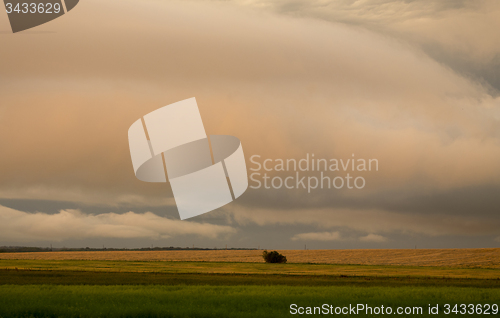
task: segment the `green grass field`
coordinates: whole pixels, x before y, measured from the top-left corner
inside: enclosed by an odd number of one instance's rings
[[[418,315],[408,314],[401,317],[418,316],[449,317],[444,312],[444,304],[500,304],[500,269],[429,267],[344,265],[239,263],[138,261],[26,260],[0,260],[0,317],[271,317],[302,316],[290,314],[290,304],[306,307],[321,306],[325,304],[341,307],[360,304],[366,304],[373,307],[389,306],[395,311],[400,307],[422,307],[423,313]],[[440,306],[440,315],[428,315],[428,304]]]
[[[291,304],[302,306],[320,306],[327,304],[340,307],[361,304],[367,304],[373,307],[384,305],[389,306],[395,311],[400,307],[423,307],[423,313],[427,313],[428,304],[439,304],[442,312],[446,303],[485,304],[497,303],[500,298],[500,289],[490,289],[455,287],[367,287],[345,286],[316,287],[298,286],[263,286],[259,285],[247,286],[189,286],[185,285],[171,286],[154,285],[148,286],[95,286],[27,285],[23,286],[13,285],[1,285],[0,290],[0,317],[276,317],[293,316],[289,313]]]

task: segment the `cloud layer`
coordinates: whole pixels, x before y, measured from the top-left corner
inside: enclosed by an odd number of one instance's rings
[[[301,233],[296,235],[291,239],[296,241],[298,240],[305,241],[336,241],[341,239],[340,233],[338,232],[313,232],[309,233]]]
[[[188,222],[163,218],[151,213],[139,214],[132,212],[122,214],[106,213],[95,215],[85,214],[77,210],[63,210],[56,214],[28,213],[0,206],[0,240],[4,242],[20,242],[53,241],[57,242],[72,239],[110,238],[131,239],[142,239],[146,238],[156,240],[178,236],[193,235],[206,238],[226,237],[236,233],[236,229],[226,226]]]
[[[423,1],[369,0],[358,1],[352,0],[341,1],[325,0],[232,0],[236,4],[268,12],[269,11],[284,15],[346,24],[358,29],[367,29],[397,39],[402,42],[418,48],[435,59],[464,74],[482,81],[497,94],[500,89],[500,61],[499,57],[500,43],[495,31],[500,27],[500,4],[494,0],[469,0],[457,1],[427,0]]]
[[[238,224],[268,225],[274,224],[315,226],[319,231],[299,230],[296,238],[305,238],[299,233],[334,237],[338,227],[359,231],[371,242],[393,233],[415,233],[428,236],[451,235],[497,235],[500,221],[497,212],[500,177],[500,100],[494,91],[495,81],[480,70],[497,68],[500,45],[496,34],[498,5],[491,1],[474,2],[328,1],[249,1],[233,3],[186,1],[88,0],[69,15],[36,29],[50,33],[2,34],[2,58],[0,62],[0,198],[76,201],[90,205],[130,207],[175,206],[168,184],[147,184],[134,179],[126,136],[129,125],[145,114],[166,104],[196,96],[207,133],[235,135],[242,140],[246,158],[258,153],[263,158],[303,158],[307,152],[323,158],[377,158],[381,166],[378,172],[365,174],[367,185],[362,191],[328,191],[248,190],[229,211]],[[199,230],[208,235],[231,233],[231,228],[181,224],[149,214],[87,216],[78,212],[62,211],[54,217],[57,222],[68,220],[76,229],[81,222],[83,232],[53,232],[62,238],[75,236],[146,237],[193,234]],[[1,216],[25,224],[12,233],[6,225],[3,239],[43,238],[48,228],[37,235],[34,220],[51,216],[1,209]],[[0,27],[6,27],[5,15],[0,15]],[[475,76],[463,75],[466,69],[474,70]],[[138,228],[131,228],[134,222],[146,222]],[[162,226],[153,228],[156,219]]]

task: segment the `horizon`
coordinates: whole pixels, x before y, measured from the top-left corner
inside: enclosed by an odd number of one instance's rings
[[[0,245],[73,246],[196,246],[207,247],[231,245],[246,248],[266,245],[270,249],[301,249],[305,244],[312,249],[361,249],[442,248],[499,248],[500,244],[500,70],[498,34],[500,3],[496,1],[430,2],[372,1],[353,3],[284,0],[182,1],[87,0],[66,15],[30,30],[12,34],[7,15],[0,15],[0,36],[2,43],[0,74]],[[230,135],[240,139],[246,163],[249,187],[240,197],[216,210],[181,221],[170,183],[146,183],[135,178],[127,136],[128,128],[142,116],[163,107],[195,96],[205,135]],[[321,171],[299,168],[299,161],[313,154],[315,159],[340,159],[335,170]],[[356,166],[353,159],[376,160],[377,166]],[[286,171],[287,160],[297,162],[297,171]],[[285,169],[280,169],[278,159],[283,160]]]

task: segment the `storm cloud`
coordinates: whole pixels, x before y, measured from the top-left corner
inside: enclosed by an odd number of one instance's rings
[[[24,34],[1,33],[0,81],[0,200],[44,200],[72,202],[88,207],[78,212],[63,209],[54,216],[84,225],[79,238],[107,235],[111,237],[139,237],[196,235],[198,230],[213,238],[229,233],[255,240],[255,227],[283,226],[289,228],[273,238],[283,245],[305,239],[329,241],[348,234],[360,241],[391,245],[390,235],[419,235],[427,237],[483,237],[488,242],[500,235],[498,214],[500,182],[500,99],[497,93],[500,84],[490,71],[497,69],[500,46],[497,35],[499,6],[493,2],[389,1],[234,1],[87,1],[69,15]],[[377,158],[380,171],[360,173],[367,181],[362,190],[326,189],[312,193],[302,189],[250,189],[232,205],[193,220],[214,223],[192,226],[166,218],[159,210],[175,208],[169,184],[148,184],[136,180],[131,165],[126,132],[131,123],[153,109],[195,96],[208,134],[236,135],[242,142],[249,168],[252,154],[271,159],[303,158],[307,153],[323,158]],[[1,236],[3,241],[35,241],[44,236],[20,227]],[[2,208],[0,214],[25,220],[52,215]],[[164,232],[146,222],[131,230],[126,220],[151,220],[155,214],[127,212],[154,210]],[[71,240],[71,232],[54,232],[53,240]],[[8,30],[8,19],[0,15],[0,30]],[[108,222],[114,224],[105,231],[96,231]],[[270,176],[287,175],[282,172],[269,172]],[[109,214],[114,208],[123,214]],[[92,214],[92,206],[101,212]]]

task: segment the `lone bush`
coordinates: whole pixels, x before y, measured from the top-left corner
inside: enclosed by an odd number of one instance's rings
[[[287,257],[275,251],[268,252],[267,250],[264,250],[262,255],[266,263],[286,263],[287,261]]]

